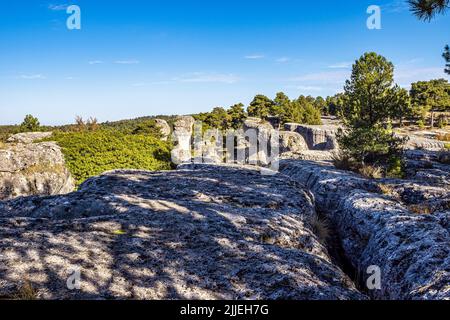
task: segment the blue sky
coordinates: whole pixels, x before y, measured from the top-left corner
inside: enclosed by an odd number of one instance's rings
[[[22,1],[1,1],[0,6],[0,124],[20,123],[24,116],[30,113],[38,117],[43,124],[71,123],[76,115],[97,117],[100,121],[113,120],[160,114],[186,114],[209,110],[216,106],[227,107],[238,102],[249,103],[254,95],[260,93],[273,97],[276,92],[283,91],[293,98],[306,94],[327,96],[341,91],[345,80],[350,73],[352,62],[367,51],[376,51],[395,63],[397,83],[406,87],[413,81],[447,77],[443,72],[444,63],[441,55],[444,45],[449,42],[450,15],[439,17],[431,23],[420,22],[409,13],[405,0],[298,1],[203,0],[131,0],[123,1],[87,0],[52,2],[37,0]],[[81,8],[82,30],[68,30],[65,25],[68,15],[65,10],[68,4],[77,4]],[[382,30],[370,30],[366,28],[367,8],[373,4],[382,6]]]

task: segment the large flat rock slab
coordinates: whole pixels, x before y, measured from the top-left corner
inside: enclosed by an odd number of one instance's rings
[[[365,299],[349,279],[331,260],[326,249],[312,231],[311,219],[316,215],[310,194],[297,183],[286,181],[282,175],[264,176],[255,170],[234,167],[189,165],[172,172],[114,171],[89,180],[83,184],[78,192],[63,196],[26,198],[0,203],[0,296],[13,296],[26,281],[32,284],[39,298],[50,299],[321,299]],[[74,269],[80,271],[80,289],[68,290],[66,283]]]

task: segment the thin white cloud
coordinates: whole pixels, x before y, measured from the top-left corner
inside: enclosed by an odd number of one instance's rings
[[[66,9],[70,6],[67,4],[49,4],[48,9],[54,11],[61,11],[68,10]]]
[[[344,84],[345,80],[349,78],[350,74],[350,73],[349,69],[345,71],[334,71],[326,72],[312,73],[288,79],[289,81],[300,82],[309,82],[330,83],[340,83]]]
[[[353,63],[351,62],[341,62],[339,63],[338,63],[328,66],[328,68],[333,69],[347,69],[351,67]]]
[[[260,54],[252,54],[254,55],[249,55],[245,56],[245,59],[254,60],[262,59],[266,57],[265,56]]]
[[[392,13],[399,13],[409,11],[410,9],[407,1],[403,0],[395,0],[391,2],[381,6],[381,7],[385,12]]]
[[[174,78],[172,80],[177,82],[190,83],[222,83],[231,84],[236,83],[239,79],[238,77],[232,74],[225,74],[207,73],[203,73],[197,72],[195,73],[189,74]]]
[[[288,57],[281,57],[277,59],[276,58],[276,62],[281,63],[285,63],[290,61],[291,59]]]
[[[394,75],[396,82],[404,85],[401,86],[408,87],[412,83],[419,81],[425,81],[429,80],[442,78],[446,78],[448,76],[444,72],[444,67],[437,67],[415,68],[406,68],[400,67],[396,69]]]
[[[317,86],[306,86],[301,85],[294,87],[299,90],[310,91],[321,91],[325,90],[325,88]]]
[[[23,74],[17,77],[18,79],[29,80],[42,80],[47,78],[44,75],[40,74],[33,74],[27,75]]]
[[[134,64],[138,64],[141,62],[137,60],[119,60],[114,62],[116,64],[123,64],[127,65]]]
[[[104,63],[104,62],[100,60],[94,60],[92,61],[87,62],[91,65],[102,64]]]

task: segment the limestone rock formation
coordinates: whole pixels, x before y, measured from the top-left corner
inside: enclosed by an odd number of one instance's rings
[[[27,133],[21,133],[13,135],[6,141],[9,143],[18,143],[29,144],[34,142],[40,140],[48,138],[52,136],[52,132],[31,132]]]
[[[162,119],[155,119],[157,127],[158,127],[160,131],[162,136],[162,140],[167,141],[170,136],[171,132],[171,128],[167,122],[168,121],[166,121]]]
[[[0,296],[12,296],[26,279],[31,283],[39,298],[56,299],[309,299],[365,299],[345,274],[332,262],[327,250],[313,231],[312,222],[315,215],[312,198],[300,185],[288,181],[282,176],[263,176],[256,170],[230,166],[186,165],[174,172],[115,171],[90,179],[81,186],[79,191],[63,196],[26,198],[0,203]],[[66,281],[78,269],[80,276],[80,290],[68,290]]]
[[[270,147],[272,147],[275,154],[280,150],[274,150],[279,148],[279,138],[278,131],[276,131],[270,123],[261,119],[249,117],[244,123],[244,131],[247,137],[248,137],[250,154],[249,155],[249,163],[253,164],[257,164],[263,166],[267,166],[271,163],[273,159],[271,149]],[[253,147],[256,151],[256,155],[251,151]]]
[[[176,164],[180,164],[192,161],[192,149],[191,144],[192,142],[193,128],[195,121],[193,117],[189,116],[179,116],[174,125],[173,139],[176,147],[172,151],[172,161]]]
[[[316,201],[316,207],[325,214],[334,225],[341,240],[341,244],[346,257],[363,281],[367,278],[366,270],[371,266],[377,266],[381,269],[382,290],[373,290],[368,293],[374,298],[381,299],[450,299],[450,211],[427,213],[414,212],[402,203],[382,193],[377,181],[365,179],[357,175],[339,170],[330,165],[323,165],[306,161],[285,160],[280,163],[281,172],[310,189]]]
[[[306,125],[291,123],[286,123],[285,126],[285,130],[288,131],[296,132],[303,136],[310,150],[330,151],[338,149],[338,144],[336,139],[336,135],[340,126],[330,125]]]
[[[0,150],[0,200],[10,199],[15,197],[37,195],[45,195],[64,194],[73,191],[74,187],[74,181],[65,165],[64,158],[60,149],[55,143],[49,142],[29,144],[8,144]],[[22,135],[20,138],[16,137],[9,141],[18,141],[23,138],[21,141],[30,141],[30,136],[24,139]]]
[[[406,148],[412,150],[416,149],[420,149],[432,151],[437,151],[441,150],[445,148],[445,143],[441,141],[421,137],[413,136],[409,136],[406,144]]]
[[[286,131],[280,131],[279,136],[280,134],[280,153],[284,153],[288,152],[297,153],[308,150],[308,146],[306,143],[305,139],[299,133]]]

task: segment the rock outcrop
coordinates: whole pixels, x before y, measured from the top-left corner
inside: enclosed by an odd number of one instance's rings
[[[189,116],[179,116],[174,125],[173,140],[175,144],[175,147],[172,151],[172,161],[176,164],[180,164],[188,162],[191,162],[193,156],[191,143],[192,143],[193,128],[195,121],[194,117]]]
[[[21,133],[13,135],[6,141],[9,143],[18,143],[29,144],[34,142],[40,140],[48,138],[52,136],[52,132],[31,132],[27,133]]]
[[[4,200],[22,196],[64,194],[73,191],[74,187],[74,181],[65,165],[65,161],[60,148],[54,143],[48,142],[32,144],[32,143],[25,144],[21,143],[7,144],[0,150],[0,200]],[[26,135],[15,136],[8,141],[30,141],[43,138],[43,136],[24,134]]]
[[[378,266],[381,271],[381,290],[368,291],[371,296],[378,299],[450,299],[450,211],[431,214],[419,214],[410,210],[403,204],[382,193],[376,180],[368,180],[354,174],[338,170],[332,166],[303,161],[286,160],[280,163],[281,172],[310,189],[316,201],[316,207],[328,217],[335,227],[340,239],[345,256],[357,272],[360,279],[367,279],[366,270],[371,266]]]
[[[255,170],[229,166],[184,165],[176,172],[115,171],[87,180],[76,193],[63,196],[26,198],[0,203],[0,296],[12,296],[25,280],[32,284],[39,298],[54,299],[298,299],[365,299],[345,274],[333,264],[327,250],[313,231],[312,221],[316,215],[310,195],[298,184],[288,181],[282,176],[263,176]],[[68,290],[67,281],[76,270],[80,276],[80,289]]]
[[[444,149],[445,147],[445,143],[437,140],[414,136],[409,136],[406,144],[406,148],[411,150],[420,149],[432,151],[439,151]]]
[[[163,142],[164,141],[167,141],[169,138],[171,134],[171,128],[167,122],[168,121],[166,121],[162,119],[155,119],[156,124],[161,133]]]
[[[285,131],[281,131],[279,132],[280,138],[280,152],[283,153],[301,153],[301,152],[309,150],[306,142],[303,136],[296,132]]]
[[[340,126],[330,125],[305,125],[292,123],[288,123],[284,125],[286,131],[296,132],[303,136],[310,150],[323,151],[330,151],[334,150],[338,148],[338,144],[336,139],[336,135]]]

